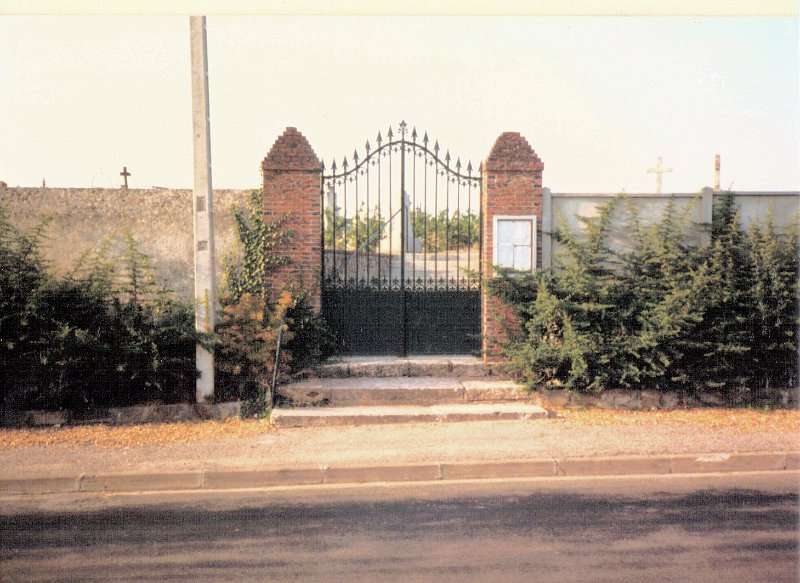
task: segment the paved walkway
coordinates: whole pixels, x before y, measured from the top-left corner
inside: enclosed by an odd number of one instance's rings
[[[636,413],[596,411],[562,411],[556,419],[474,422],[453,424],[432,423],[386,426],[274,429],[264,422],[243,421],[108,428],[91,427],[41,431],[35,435],[55,438],[48,444],[0,448],[0,463],[5,470],[0,482],[0,495],[31,494],[54,492],[219,488],[328,483],[473,479],[585,475],[658,474],[693,472],[794,470],[800,467],[797,426],[800,415],[795,411],[766,413],[744,410],[685,411]],[[164,439],[164,432],[185,433],[183,437]],[[95,444],[79,442],[83,431]],[[205,429],[214,428],[213,437]]]

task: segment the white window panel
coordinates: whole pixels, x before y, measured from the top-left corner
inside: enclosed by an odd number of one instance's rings
[[[495,245],[494,252],[494,264],[500,267],[524,271],[535,269],[536,265],[535,257],[536,243],[536,216],[494,216],[494,223]]]

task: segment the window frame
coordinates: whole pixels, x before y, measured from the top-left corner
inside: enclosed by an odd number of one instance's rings
[[[535,271],[537,268],[537,215],[495,215],[493,218],[493,264],[498,267],[504,270],[519,272]],[[500,266],[498,262],[498,256],[499,224],[502,222],[515,222],[517,221],[526,221],[530,223],[531,227],[531,267],[527,269],[519,269],[507,266]]]

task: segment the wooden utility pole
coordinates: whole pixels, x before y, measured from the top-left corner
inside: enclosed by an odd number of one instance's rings
[[[207,68],[206,21],[205,16],[190,16],[191,69],[192,89],[192,115],[194,178],[193,196],[195,279],[195,326],[198,333],[211,334],[215,330],[216,310],[216,289],[213,217],[213,198],[211,169],[209,97]],[[196,366],[199,372],[196,384],[196,399],[198,403],[213,402],[214,394],[214,355],[199,342],[196,347]]]
[[[120,174],[123,178],[124,182],[122,186],[123,189],[126,190],[128,189],[128,177],[132,175],[129,173],[126,166],[125,167],[124,165],[123,170]]]
[[[720,178],[721,162],[721,158],[718,153],[715,157],[715,163],[714,186],[714,191],[719,193],[720,189]]]

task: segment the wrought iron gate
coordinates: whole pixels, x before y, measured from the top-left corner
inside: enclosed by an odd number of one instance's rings
[[[367,140],[363,157],[355,150],[351,162],[345,157],[339,166],[323,167],[321,196],[323,209],[322,308],[324,316],[335,331],[342,354],[440,354],[479,353],[481,344],[480,331],[481,234],[480,173],[474,173],[471,162],[464,166],[428,138],[401,122],[396,133],[390,127],[384,139],[379,131],[373,148]]]

